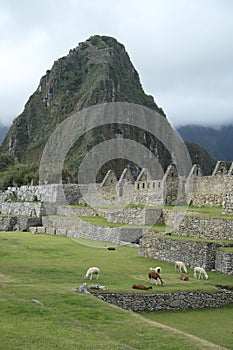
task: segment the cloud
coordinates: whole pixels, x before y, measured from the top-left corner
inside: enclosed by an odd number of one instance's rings
[[[100,0],[96,2],[86,2],[75,0],[68,0],[64,2],[52,0],[42,0],[33,4],[28,0],[12,0],[6,1],[0,0],[0,74],[1,78],[0,93],[1,104],[0,111],[0,121],[9,122],[21,112],[26,101],[36,88],[40,79],[58,58],[65,55],[80,42],[95,34],[104,34],[112,36],[124,44],[139,74],[144,90],[153,95],[158,103],[166,112],[169,120],[174,124],[192,124],[196,121],[212,125],[222,123],[233,119],[232,113],[233,107],[232,95],[233,87],[233,23],[232,19],[233,5],[232,0],[176,0],[114,1]]]

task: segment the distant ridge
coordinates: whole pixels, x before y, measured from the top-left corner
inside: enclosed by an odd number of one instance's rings
[[[196,142],[207,150],[211,156],[218,160],[222,160],[230,162],[233,161],[233,123],[230,125],[224,125],[217,129],[210,127],[206,127],[198,125],[188,125],[177,128],[177,130],[181,136],[185,141]]]
[[[2,142],[9,128],[10,127],[5,126],[0,123],[0,146]]]

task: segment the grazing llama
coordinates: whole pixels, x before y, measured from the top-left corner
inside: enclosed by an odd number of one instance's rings
[[[154,267],[150,267],[150,271],[153,271],[157,273],[161,273],[162,271],[161,267],[157,266],[159,267],[152,268]]]
[[[93,275],[96,275],[96,279],[98,280],[100,272],[100,269],[97,267],[90,267],[87,271],[84,277],[86,280],[89,276],[91,281],[93,277]]]
[[[194,270],[194,278],[197,278],[197,273],[199,274],[198,277],[200,280],[203,276],[204,279],[204,276],[207,280],[208,279],[208,275],[205,270],[204,268],[200,267],[195,267]]]
[[[183,269],[183,272],[187,273],[187,269],[185,265],[182,261],[176,261],[175,264],[175,270],[180,272],[181,273]]]
[[[159,274],[155,272],[149,272],[148,276],[151,283],[153,283],[153,280],[157,281],[156,282],[156,286],[158,281],[158,279],[163,287],[164,285],[164,283],[161,278]]]

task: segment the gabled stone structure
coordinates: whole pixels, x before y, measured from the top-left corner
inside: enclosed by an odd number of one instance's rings
[[[225,161],[218,161],[216,164],[215,169],[214,169],[212,174],[213,176],[220,175],[226,175],[227,173],[227,166]]]
[[[131,171],[130,168],[125,168],[123,171],[121,176],[119,180],[117,185],[118,189],[118,195],[121,197],[123,195],[123,191],[126,192],[128,192],[126,188],[127,186],[128,187],[130,194],[132,191],[132,186],[129,185],[132,185],[134,183],[134,179]],[[126,187],[124,186],[126,185]]]
[[[118,181],[116,176],[113,170],[108,170],[108,171],[103,180],[99,188],[99,191],[101,194],[105,199],[114,198],[117,196],[117,187]]]
[[[192,175],[192,177],[200,176],[203,176],[202,170],[200,166],[196,164],[194,164],[192,168],[188,177],[189,179]]]
[[[142,181],[146,182],[144,181],[151,181],[152,179],[151,173],[150,172],[148,168],[143,168],[138,176],[136,180],[136,182]]]
[[[116,185],[118,181],[116,176],[113,170],[108,170],[108,171],[103,180],[101,184],[101,187],[106,186],[111,186]]]
[[[228,172],[228,175],[233,175],[233,162],[232,162]]]

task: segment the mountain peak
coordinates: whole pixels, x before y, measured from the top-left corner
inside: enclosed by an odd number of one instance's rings
[[[72,114],[82,109],[96,104],[108,102],[129,102],[145,106],[152,109],[165,116],[164,112],[156,104],[152,96],[145,94],[141,85],[138,73],[132,64],[124,46],[114,38],[107,36],[94,35],[85,41],[80,43],[76,48],[70,50],[67,56],[60,58],[54,62],[52,67],[41,79],[38,87],[26,103],[23,113],[15,119],[2,145],[2,151],[23,161],[29,162],[39,160],[46,142],[57,125]]]

